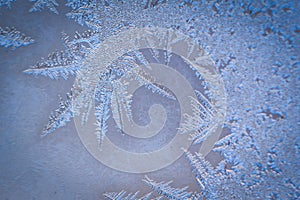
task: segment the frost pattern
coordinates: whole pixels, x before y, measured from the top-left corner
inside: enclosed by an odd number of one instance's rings
[[[74,76],[80,67],[81,61],[90,51],[94,46],[100,42],[97,36],[97,32],[89,30],[81,34],[76,33],[73,40],[70,40],[69,36],[63,33],[62,41],[67,50],[56,52],[50,53],[46,59],[43,58],[42,61],[38,62],[38,63],[27,70],[25,70],[25,73],[35,75],[40,75],[49,77],[52,79],[57,79],[60,77],[67,79],[70,75]]]
[[[151,194],[153,193],[149,193],[144,196],[140,198],[137,197],[139,193],[140,192],[137,192],[133,194],[132,193],[126,194],[126,192],[124,191],[122,191],[118,193],[113,192],[105,193],[104,196],[106,199],[111,200],[150,200]]]
[[[52,12],[56,14],[59,14],[56,8],[58,5],[58,3],[54,0],[30,0],[31,2],[35,2],[33,6],[30,8],[29,12],[35,12],[45,10],[43,9],[47,8]]]
[[[73,87],[71,95],[68,101],[68,117],[63,116],[65,111],[58,112],[51,118],[42,135],[50,134],[56,129],[65,125],[73,116],[80,114],[79,110],[84,107],[88,111],[83,114],[82,123],[86,123],[93,100],[97,103],[95,110],[95,114],[97,121],[97,127],[95,131],[96,137],[100,148],[107,131],[107,120],[109,119],[111,110],[117,120],[117,123],[122,124],[121,110],[125,109],[125,113],[130,120],[132,118],[131,111],[131,97],[127,92],[127,82],[124,82],[119,78],[124,77],[135,80],[141,85],[154,92],[173,100],[177,99],[165,88],[155,84],[155,78],[142,69],[139,64],[147,66],[149,63],[140,51],[134,51],[122,56],[109,66],[98,73],[99,78],[97,88],[93,91],[89,84],[81,87],[85,88],[84,92],[76,86]],[[76,33],[74,39],[70,39],[66,34],[63,34],[63,42],[66,49],[65,51],[54,52],[48,55],[49,56],[23,72],[28,74],[46,76],[52,79],[57,79],[60,77],[67,80],[69,76],[76,76],[79,70],[84,67],[88,66],[85,59],[90,52],[100,43],[99,32],[90,30],[82,34]],[[74,100],[71,109],[71,100]],[[54,121],[56,118],[57,122]]]
[[[190,97],[191,99],[191,105],[193,109],[193,116],[184,113],[184,116],[185,120],[180,128],[181,133],[185,134],[189,133],[191,136],[192,141],[193,139],[194,144],[198,144],[202,142],[206,138],[208,133],[210,132],[214,132],[216,129],[218,125],[221,118],[218,114],[217,110],[215,109],[213,104],[200,92],[196,90],[195,91],[197,98],[197,99]]]
[[[178,29],[201,43],[205,50],[213,57],[220,72],[226,88],[228,98],[227,113],[224,127],[231,132],[217,143],[214,150],[223,156],[223,160],[216,167],[212,166],[199,154],[185,153],[195,173],[199,188],[198,194],[200,199],[298,199],[300,195],[299,188],[300,182],[299,177],[295,175],[295,170],[299,168],[299,127],[298,113],[300,112],[299,105],[299,95],[294,91],[299,91],[299,26],[297,25],[299,16],[299,3],[295,1],[233,1],[197,1],[186,0],[182,1],[167,1],[161,5],[152,6],[117,1],[105,1],[98,3],[82,3],[82,5],[74,5],[69,17],[96,31],[101,30],[101,34],[96,33],[100,42],[114,32],[131,27],[158,26]],[[86,51],[94,46],[78,43],[73,46],[80,49],[79,58],[74,62],[81,63]],[[120,199],[125,198],[122,191],[121,195],[111,193]],[[193,104],[199,109],[196,99]],[[201,114],[210,112],[200,110]],[[156,1],[147,1],[151,5]]]
[[[18,31],[13,27],[8,27],[4,28],[0,27],[0,45],[7,48],[12,47],[10,48],[15,49],[22,46],[26,46],[31,44],[35,41],[33,39],[27,36],[25,36],[25,34]]]
[[[109,120],[110,114],[110,107],[112,95],[112,88],[109,84],[111,77],[109,77],[108,80],[101,80],[101,81],[95,92],[95,100],[99,103],[95,108],[95,114],[97,119],[97,123],[96,134],[98,143],[100,147],[107,132],[107,127],[108,129],[107,122],[108,118]]]
[[[74,10],[80,7],[91,4],[91,3],[95,3],[97,1],[95,0],[67,0],[66,6],[73,8],[71,9]]]
[[[120,81],[113,83],[115,84],[114,88],[115,88],[113,91],[111,104],[112,112],[115,118],[117,125],[118,123],[123,131],[123,121],[121,113],[121,109],[122,111],[124,109],[128,119],[132,119],[132,113],[131,109],[132,95],[128,94],[127,89],[128,83]]]
[[[4,6],[5,6],[9,9],[11,9],[11,3],[15,1],[16,0],[1,0],[0,3],[0,8]]]
[[[193,193],[185,191],[188,189],[188,186],[179,189],[177,188],[173,188],[169,186],[172,182],[173,181],[165,182],[156,182],[151,179],[147,176],[146,175],[144,180],[143,180],[152,190],[156,192],[160,195],[162,195],[168,199],[177,199],[175,200],[184,199],[193,199],[194,197]]]
[[[56,129],[63,126],[73,118],[72,107],[72,93],[68,93],[70,94],[67,94],[67,99],[64,101],[61,96],[60,99],[59,108],[55,110],[54,114],[53,114],[49,117],[49,121],[47,125],[45,127],[41,135],[42,136],[46,136],[46,135],[51,133]]]
[[[72,4],[69,5],[72,7],[78,7],[65,15],[67,16],[67,17],[74,20],[82,26],[85,25],[94,30],[99,30],[99,31],[101,30],[97,28],[97,24],[101,23],[101,19],[105,16],[102,15],[101,17],[101,12],[97,6],[93,1],[89,1],[91,2],[81,3],[79,4],[80,6]]]

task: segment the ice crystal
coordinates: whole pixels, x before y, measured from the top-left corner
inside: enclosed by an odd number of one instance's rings
[[[166,2],[166,0],[146,0],[145,3],[145,8],[144,6],[145,9],[157,6]]]
[[[173,188],[169,186],[172,182],[173,181],[165,182],[159,182],[159,183],[154,181],[147,176],[146,175],[144,180],[143,180],[152,190],[156,192],[160,195],[162,195],[169,199],[179,200],[184,199],[190,199],[194,196],[193,193],[185,191],[188,189],[188,186],[179,189],[177,188]]]
[[[10,9],[11,7],[11,3],[15,1],[16,0],[1,0],[0,3],[0,8],[3,6],[5,6]]]
[[[299,91],[299,26],[297,25],[299,16],[299,1],[233,1],[197,1],[185,0],[183,1],[145,1],[141,4],[134,1],[130,3],[123,1],[81,1],[77,4],[72,1],[68,1],[68,5],[74,9],[67,15],[82,25],[86,25],[93,30],[89,36],[78,37],[73,40],[66,39],[64,52],[51,54],[48,58],[27,71],[28,73],[45,75],[54,78],[61,77],[65,78],[69,75],[76,75],[77,70],[81,67],[87,54],[106,38],[116,32],[132,27],[140,27],[157,26],[177,29],[199,42],[215,61],[224,83],[227,94],[227,110],[224,127],[228,129],[230,133],[217,142],[214,151],[218,152],[223,156],[223,160],[215,167],[208,163],[204,157],[198,153],[185,153],[194,171],[200,189],[192,194],[183,190],[172,189],[169,183],[150,182],[154,185],[159,185],[163,188],[153,188],[161,194],[170,197],[182,194],[196,195],[200,199],[298,199],[300,195],[300,180],[296,170],[299,168],[299,122],[298,118],[299,108],[299,94],[294,91]],[[130,116],[130,97],[124,92],[119,97],[116,91],[124,91],[121,85],[115,78],[125,74],[145,84],[152,81],[136,66],[141,63],[132,55],[124,55],[120,61],[125,67],[111,67],[101,73],[108,73],[115,83],[104,88],[114,88],[105,91],[105,96],[101,96],[101,89],[97,94],[102,105],[98,107],[98,120],[101,124],[98,137],[100,143],[106,132],[104,123],[107,119],[109,106],[106,102],[110,99],[115,102],[112,110],[115,114],[121,105],[126,107]],[[193,138],[196,143],[201,142],[206,130],[213,125],[214,119],[218,119],[218,111],[205,99],[210,99],[212,94],[202,94],[192,101],[196,116],[187,116],[185,129],[192,128],[195,133]],[[107,194],[108,198],[126,199],[125,192]],[[148,88],[157,91],[168,96],[167,90],[163,90],[155,85],[149,83]],[[53,130],[59,126],[55,123],[50,123],[56,125],[48,130]],[[132,197],[137,198],[133,194],[129,194],[128,198]],[[95,95],[92,90],[91,95]],[[201,78],[200,74],[196,75]]]
[[[66,6],[68,6],[72,8],[72,10],[74,10],[83,6],[89,5],[94,3],[97,1],[95,0],[67,0]]]
[[[83,113],[82,123],[86,122],[93,99],[96,101],[95,114],[97,121],[97,127],[95,131],[96,137],[100,147],[107,132],[107,121],[109,118],[111,109],[116,119],[117,124],[122,125],[121,109],[125,109],[127,117],[131,120],[131,97],[128,95],[126,87],[127,83],[122,81],[121,77],[125,77],[137,81],[140,86],[144,86],[150,90],[168,98],[175,100],[175,97],[165,88],[155,84],[155,79],[138,65],[148,65],[147,59],[143,56],[142,52],[134,51],[122,56],[116,61],[99,72],[98,86],[93,91],[89,84],[80,88],[86,88],[85,94],[74,85],[72,92],[67,101],[69,105],[62,108],[68,109],[66,112],[60,107],[54,116],[49,118],[51,119],[42,134],[45,135],[54,131],[55,129],[65,125],[75,115],[80,114],[79,110],[84,107],[87,108],[87,113]],[[74,76],[77,75],[78,71],[86,65],[85,59],[93,49],[96,49],[100,41],[98,32],[89,30],[82,34],[76,33],[72,40],[65,34],[63,34],[63,43],[67,50],[50,53],[48,57],[30,68],[23,72],[34,75],[41,75],[56,79],[60,77],[67,79],[70,75]],[[71,100],[74,100],[71,109]],[[54,119],[58,120],[55,123]]]
[[[44,136],[52,132],[56,129],[63,126],[73,118],[72,107],[71,103],[72,99],[72,93],[68,93],[70,94],[67,94],[67,99],[64,101],[61,96],[60,99],[59,108],[55,110],[54,114],[53,114],[49,117],[49,121],[47,125],[45,127],[41,135],[42,136]]]
[[[112,108],[112,112],[115,117],[116,123],[120,125],[121,128],[123,128],[123,121],[121,113],[121,110],[124,109],[128,119],[132,119],[132,113],[131,109],[132,95],[127,93],[129,92],[127,90],[128,83],[124,82],[124,83],[120,81],[121,82],[117,82],[113,83],[115,84],[112,96],[111,103]]]
[[[52,79],[57,79],[60,77],[67,79],[69,75],[76,75],[76,73],[80,67],[82,60],[90,51],[95,45],[99,43],[99,38],[98,40],[97,32],[89,30],[81,34],[75,33],[74,39],[70,40],[70,38],[65,34],[63,34],[62,41],[67,50],[50,53],[46,59],[43,58],[42,61],[31,67],[31,69],[25,70],[25,73],[36,75],[40,75],[49,77]]]
[[[217,111],[209,100],[200,92],[196,90],[195,89],[196,96],[197,94],[197,99],[191,97],[191,105],[193,109],[193,116],[187,115],[189,114],[184,114],[184,116],[185,120],[180,128],[180,129],[183,134],[188,133],[191,135],[191,138],[194,142],[194,144],[198,144],[202,142],[204,138],[206,138],[208,132],[214,132],[217,127],[220,118],[222,118],[218,115]]]
[[[100,146],[100,148],[107,131],[107,120],[108,120],[110,116],[109,114],[111,101],[112,95],[112,88],[110,85],[111,77],[108,78],[110,79],[101,81],[95,92],[95,99],[98,103],[95,108],[95,113],[97,120],[97,127],[96,132],[97,140]]]
[[[102,20],[103,16],[101,16],[101,11],[94,2],[90,2],[85,4],[77,8],[66,14],[67,17],[74,20],[81,25],[85,25],[92,29],[97,30],[97,24],[101,23],[101,18]]]
[[[25,36],[25,34],[18,31],[13,27],[8,27],[4,28],[0,27],[0,46],[2,46],[7,48],[12,47],[10,48],[15,49],[22,46],[26,46],[31,44],[35,41],[33,39],[27,36]]]
[[[122,191],[118,193],[113,192],[109,192],[104,194],[104,197],[109,200],[149,200],[151,196],[152,193],[149,193],[144,196],[139,198],[137,197],[139,193],[140,192],[135,192],[134,194],[130,193],[128,194],[127,195],[125,191]]]
[[[35,2],[33,6],[31,7],[29,11],[31,12],[35,12],[45,10],[43,9],[47,8],[52,12],[56,14],[58,14],[58,12],[56,8],[58,5],[58,3],[54,0],[30,0],[31,2]]]

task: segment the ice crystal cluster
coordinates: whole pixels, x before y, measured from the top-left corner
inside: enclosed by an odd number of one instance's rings
[[[112,192],[103,195],[109,199],[222,199],[300,199],[299,156],[300,143],[299,132],[299,86],[300,68],[299,51],[300,34],[299,19],[299,1],[243,0],[185,1],[110,1],[68,1],[67,5],[73,9],[67,16],[82,25],[86,26],[92,30],[82,33],[77,33],[73,39],[63,34],[65,50],[60,52],[54,52],[26,72],[30,74],[47,76],[53,79],[61,77],[66,79],[71,75],[77,75],[78,70],[85,64],[87,55],[109,36],[132,27],[159,27],[177,29],[200,43],[215,61],[225,85],[227,96],[227,113],[223,127],[228,133],[216,143],[213,151],[220,153],[224,159],[214,167],[200,153],[185,151],[185,155],[193,170],[199,187],[198,191],[188,191],[188,188],[177,189],[170,186],[171,182],[157,182],[146,177],[144,181],[157,195],[148,194],[142,197],[138,193]],[[136,65],[144,63],[139,51],[131,52],[120,59],[120,63],[109,67],[100,75],[100,81],[93,97],[98,101],[97,112],[97,118],[100,125],[97,136],[100,143],[107,132],[105,121],[108,117],[109,102],[116,98],[114,92],[117,87],[121,91],[126,91],[126,85],[116,81],[119,76],[130,73],[144,84],[149,78],[139,71]],[[76,97],[80,91],[73,88],[66,101],[62,102],[43,131],[44,136],[67,123],[76,113],[71,112],[71,106],[70,99]],[[130,113],[130,97],[124,92],[118,92],[124,96],[117,96]],[[168,96],[167,90],[148,83],[150,89]]]
[[[29,0],[30,2],[34,2],[34,3],[30,9],[29,12],[33,12],[45,10],[43,9],[47,8],[52,12],[56,14],[58,14],[58,12],[56,8],[58,5],[58,3],[54,0]],[[11,3],[17,1],[15,0],[1,0],[0,3],[0,8],[4,6],[5,6],[10,9],[11,9]]]
[[[11,3],[15,1],[16,0],[1,0],[0,3],[0,9],[2,6],[6,6],[7,8],[11,8]]]
[[[58,3],[54,0],[30,0],[31,2],[35,2],[32,7],[29,11],[32,12],[41,11],[45,9],[46,8],[47,8],[52,12],[56,14],[58,14],[58,12],[56,8],[57,5],[58,7]]]
[[[6,47],[7,48],[12,47],[10,48],[15,49],[21,46],[26,46],[31,44],[35,41],[33,39],[29,37],[17,30],[13,27],[8,27],[4,28],[0,27],[0,46]]]

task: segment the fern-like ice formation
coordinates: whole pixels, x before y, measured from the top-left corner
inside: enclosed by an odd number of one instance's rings
[[[155,0],[133,1],[112,1],[106,0],[102,1],[88,0],[79,0],[81,1],[68,0],[66,5],[72,8],[72,11],[66,14],[67,17],[74,20],[81,25],[86,25],[89,29],[100,31],[103,27],[103,23],[109,22],[105,19],[110,15],[109,18],[114,20],[110,23],[112,24],[116,21],[120,20],[126,26],[130,25],[119,16],[124,16],[130,14],[125,12],[130,12],[152,8],[162,4],[166,3],[166,0]],[[127,11],[119,9],[121,7],[128,9]]]
[[[72,93],[73,92],[69,93],[68,92],[66,100],[63,100],[61,96],[60,99],[60,101],[58,109],[55,110],[55,111],[49,118],[48,124],[45,126],[41,136],[45,136],[48,134],[52,133],[54,130],[63,126],[73,118],[72,107]]]
[[[29,12],[34,12],[41,11],[47,8],[52,12],[56,14],[59,14],[56,8],[58,5],[58,3],[54,0],[30,0],[31,2],[35,2],[31,8],[30,8]]]
[[[81,25],[85,25],[94,30],[98,30],[101,31],[97,28],[97,24],[101,23],[101,18],[102,20],[103,16],[101,16],[101,9],[100,11],[96,3],[92,1],[90,1],[88,2],[78,4],[81,6],[75,5],[76,4],[70,2],[70,6],[75,8],[76,6],[77,8],[66,14],[67,17],[74,20]]]
[[[182,124],[180,128],[181,133],[185,134],[188,133],[191,135],[191,139],[193,140],[194,144],[198,144],[202,142],[207,137],[209,132],[212,132],[216,130],[218,123],[220,119],[220,116],[218,116],[218,113],[214,106],[202,93],[197,90],[195,90],[196,95],[197,99],[191,97],[191,104],[193,111],[193,116],[187,115],[189,114],[184,114],[185,121]]]
[[[105,193],[103,194],[105,198],[109,199],[120,200],[146,200],[150,199],[157,200],[169,199],[176,200],[198,200],[200,196],[196,193],[189,192],[187,191],[188,187],[187,186],[182,188],[174,188],[169,185],[173,182],[171,181],[167,182],[161,181],[162,182],[157,182],[151,179],[147,176],[143,179],[143,182],[152,190],[157,194],[155,194],[151,193],[151,192],[140,198],[136,197],[139,193],[139,191],[138,191],[134,193],[128,193],[124,190],[118,193],[116,192],[111,192]]]
[[[74,10],[80,7],[91,4],[94,3],[92,4],[96,3],[96,0],[67,0],[66,6],[71,7],[72,10]]]
[[[46,59],[42,58],[42,61],[38,62],[38,63],[27,70],[25,70],[25,73],[35,75],[39,75],[46,76],[52,79],[57,79],[60,77],[67,79],[70,75],[74,76],[79,69],[83,58],[89,53],[90,49],[94,46],[99,43],[97,36],[97,32],[93,31],[87,31],[81,34],[76,33],[72,41],[65,33],[62,38],[64,46],[67,48],[65,51],[59,51],[50,53]]]
[[[45,59],[44,59],[31,69],[24,71],[29,74],[46,76],[51,78],[52,79],[57,79],[60,77],[66,79],[71,75],[75,75],[78,68],[76,64],[72,58],[72,56],[63,51],[57,51],[59,52],[54,52],[48,55],[49,56]]]
[[[74,100],[75,104],[67,117],[59,117],[65,112],[56,112],[55,117],[51,117],[49,122],[42,135],[52,133],[55,129],[65,125],[74,115],[80,114],[78,111],[83,107],[87,109],[87,113],[83,113],[82,123],[86,123],[93,98],[97,104],[95,108],[95,114],[97,121],[97,127],[95,131],[96,136],[100,149],[107,131],[107,122],[110,116],[111,109],[118,122],[122,126],[121,110],[125,109],[125,113],[129,121],[132,117],[131,112],[131,96],[127,94],[126,83],[119,78],[124,77],[131,79],[136,80],[140,86],[144,86],[150,90],[168,98],[175,100],[176,98],[169,92],[167,88],[155,84],[155,78],[142,69],[139,64],[150,67],[147,59],[143,56],[142,52],[134,51],[122,56],[109,66],[99,73],[98,87],[94,90],[89,90],[92,88],[87,85],[84,96],[75,86],[72,90],[72,94],[76,93]],[[49,56],[23,72],[34,75],[40,75],[55,79],[61,78],[66,79],[70,76],[76,76],[79,70],[86,64],[85,59],[90,52],[97,47],[100,41],[98,32],[89,30],[81,34],[76,33],[74,39],[70,39],[66,34],[63,34],[62,41],[67,50],[54,52],[48,55]],[[57,119],[56,123],[53,119]]]
[[[165,197],[168,199],[180,200],[191,199],[195,196],[194,195],[192,192],[187,192],[188,186],[179,189],[177,188],[173,188],[169,185],[173,182],[172,181],[166,182],[157,182],[151,179],[147,176],[146,175],[144,180],[143,178],[143,180],[147,186],[149,186],[152,190]]]
[[[169,185],[174,181],[164,182],[165,181],[158,182],[153,180],[146,176],[143,180],[150,189],[160,195],[155,198],[163,199],[186,200],[194,200],[217,199],[228,199],[229,196],[231,200],[232,199],[245,199],[246,195],[245,189],[243,187],[236,179],[235,173],[231,170],[227,169],[226,162],[224,161],[220,162],[217,167],[213,167],[207,160],[198,153],[193,154],[188,151],[184,150],[184,154],[190,164],[195,175],[195,178],[198,186],[198,190],[193,192],[187,192],[188,186],[181,188],[174,188]],[[124,197],[119,200],[125,199]],[[122,193],[126,193],[123,190]]]
[[[131,102],[132,104],[132,95],[130,94],[128,94],[127,88],[129,83],[120,81],[115,81],[113,86],[114,88],[111,101],[111,107],[113,115],[116,122],[120,127],[123,131],[123,118],[121,114],[121,111],[124,110],[126,115],[129,120],[132,119]]]
[[[185,149],[184,154],[190,164],[199,188],[196,192],[186,192],[187,187],[180,189],[175,189],[169,186],[173,182],[157,182],[150,179],[146,176],[144,180],[149,187],[154,191],[168,199],[242,199],[246,199],[247,197],[260,199],[262,198],[273,199],[271,198],[280,199],[296,199],[300,196],[297,192],[299,186],[285,173],[289,172],[281,170],[278,161],[277,155],[278,144],[270,148],[261,146],[252,138],[246,133],[234,136],[232,134],[225,137],[216,144],[217,146],[213,151],[220,151],[226,160],[221,161],[215,168],[198,153],[193,154]],[[281,183],[268,190],[261,191],[260,188],[268,188],[270,183]],[[247,172],[250,168],[251,172]]]
[[[235,182],[234,178],[233,173],[226,169],[226,162],[224,161],[220,162],[216,168],[215,168],[207,161],[205,159],[201,154],[197,153],[193,154],[185,150],[185,156],[188,160],[193,170],[199,188],[198,195],[202,199],[225,199],[230,196],[232,200],[233,199],[245,199],[245,192],[239,183]]]
[[[110,115],[109,113],[111,108],[110,107],[113,90],[113,89],[110,83],[112,81],[110,76],[107,80],[102,80],[96,89],[95,93],[95,99],[97,104],[95,108],[95,113],[97,121],[97,125],[96,132],[97,140],[100,147],[103,142],[105,135],[106,135],[108,126],[107,125],[107,120],[109,119]]]
[[[136,192],[132,194],[133,193],[128,193],[127,195],[126,191],[122,191],[118,193],[114,192],[108,192],[104,194],[104,197],[108,200],[150,200],[151,194],[153,193],[149,193],[144,196],[140,197],[138,197],[139,193],[139,191]]]
[[[0,8],[4,6],[5,6],[9,9],[11,9],[11,3],[15,1],[16,0],[0,0]]]
[[[226,1],[167,1],[161,4],[152,3],[146,0],[141,3],[125,1],[103,1],[99,2],[89,1],[79,1],[78,5],[73,1],[69,1],[69,6],[73,8],[69,15],[73,19],[94,30],[90,32],[96,41],[89,42],[88,37],[79,40],[67,38],[65,45],[66,49],[63,54],[75,64],[70,65],[56,61],[48,66],[43,64],[45,60],[26,72],[33,74],[45,74],[50,77],[64,77],[76,74],[86,56],[90,50],[98,45],[93,43],[102,41],[114,32],[121,31],[130,27],[158,26],[177,29],[198,41],[216,62],[217,67],[224,82],[227,94],[227,108],[224,129],[228,130],[228,134],[217,143],[214,150],[222,155],[224,160],[219,163],[216,167],[210,166],[200,154],[185,153],[194,169],[199,187],[199,199],[300,199],[299,176],[295,176],[299,167],[299,124],[298,120],[299,106],[299,94],[294,91],[299,91],[299,52],[299,28],[297,19],[299,18],[299,1],[253,1],[249,0],[241,1],[230,0]],[[195,136],[194,140],[201,142],[206,130],[218,113],[211,112],[209,107],[200,108],[202,104],[199,98],[192,100],[196,115],[191,117],[196,119],[186,123],[192,125]],[[126,74],[136,75],[135,61],[131,56],[127,61],[123,58],[124,67],[111,67],[112,72],[116,77]],[[54,76],[56,66],[65,66],[70,73],[61,73],[59,69]],[[210,99],[210,94],[203,93],[205,98]],[[97,20],[93,15],[101,16]],[[113,90],[113,98],[116,103],[115,95]],[[196,74],[200,79],[202,74]],[[117,105],[114,110],[119,110]],[[80,42],[86,39],[87,42]],[[53,72],[48,71],[53,68]]]
[[[6,47],[7,48],[12,47],[10,48],[15,49],[22,46],[26,46],[31,44],[35,41],[33,39],[29,37],[17,30],[13,27],[8,27],[4,28],[0,27],[0,46]]]

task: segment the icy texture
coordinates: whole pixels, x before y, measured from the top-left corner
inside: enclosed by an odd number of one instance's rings
[[[293,176],[299,165],[298,157],[299,147],[299,136],[297,132],[299,125],[296,114],[299,110],[299,96],[296,92],[295,82],[299,84],[299,30],[295,24],[298,17],[297,8],[297,3],[281,2],[258,2],[234,1],[205,3],[186,1],[178,6],[174,4],[170,4],[148,11],[147,15],[143,15],[143,23],[137,20],[128,20],[127,24],[141,24],[154,25],[169,26],[178,28],[193,37],[200,40],[203,45],[215,59],[225,84],[228,97],[228,108],[225,127],[229,129],[231,133],[219,142],[214,150],[221,152],[226,162],[225,166],[230,166],[230,178],[244,193],[237,192],[228,196],[219,196],[219,198],[240,198],[236,195],[245,195],[252,198],[298,199],[299,195],[299,176]],[[211,188],[208,197],[214,199],[218,189]],[[127,7],[123,6],[121,10],[125,12]],[[227,172],[223,171],[221,175],[225,177]],[[204,180],[210,178],[204,174]],[[173,8],[177,13],[172,14]],[[165,18],[163,22],[158,18]],[[121,25],[121,21],[115,23]]]
[[[5,6],[10,9],[11,9],[11,3],[15,1],[16,0],[1,0],[0,3],[0,8],[4,6]]]
[[[91,4],[96,2],[96,0],[67,0],[66,6],[68,6],[72,8],[74,10],[80,7]]]
[[[18,31],[13,27],[8,27],[4,28],[0,27],[0,46],[6,47],[7,48],[12,47],[10,48],[15,49],[22,46],[26,46],[31,44],[35,41],[33,39]]]
[[[100,148],[107,131],[108,127],[107,124],[107,120],[108,120],[110,116],[109,111],[110,113],[110,107],[112,95],[112,87],[107,86],[104,82],[100,82],[99,86],[96,88],[95,95],[95,99],[98,104],[96,105],[95,109],[95,113],[97,120],[97,127],[96,132],[97,140],[100,146]],[[107,79],[109,80],[105,80],[105,81],[110,82],[111,80]]]
[[[31,69],[26,70],[25,73],[36,75],[40,75],[49,77],[52,79],[57,79],[60,77],[67,79],[71,75],[76,75],[76,73],[81,66],[83,57],[85,59],[86,54],[90,52],[90,49],[100,42],[98,38],[97,32],[93,31],[87,31],[81,34],[76,32],[74,39],[70,40],[68,36],[64,33],[62,38],[64,46],[66,47],[66,51],[61,51],[50,53],[46,59],[42,59],[42,61],[31,67]]]
[[[68,94],[67,95],[67,99],[64,101],[60,96],[60,100],[59,107],[49,118],[49,121],[47,125],[45,127],[41,135],[42,136],[44,136],[52,132],[56,129],[63,126],[73,118],[72,107],[71,108],[72,93]]]
[[[202,142],[206,137],[208,132],[215,132],[216,129],[219,122],[221,118],[220,115],[218,115],[217,111],[209,100],[200,92],[196,90],[195,91],[197,98],[197,99],[191,97],[191,105],[193,109],[193,115],[191,116],[187,114],[184,113],[184,116],[185,120],[180,128],[180,129],[184,134],[192,132],[190,135],[191,135],[191,139],[193,140],[194,144],[198,144]]]
[[[107,122],[110,116],[111,109],[117,120],[117,124],[122,124],[121,115],[121,109],[125,109],[127,117],[130,119],[132,118],[131,109],[131,98],[127,91],[126,86],[128,83],[122,81],[119,77],[125,77],[137,81],[140,86],[144,86],[150,90],[168,98],[175,100],[175,97],[165,88],[155,84],[155,79],[140,67],[139,63],[147,66],[148,62],[140,51],[133,51],[121,57],[116,61],[101,71],[97,72],[99,77],[98,84],[95,90],[91,87],[90,82],[83,86],[74,85],[71,95],[68,95],[67,106],[63,107],[63,111],[59,108],[55,115],[51,117],[42,134],[43,135],[49,134],[56,129],[65,125],[75,115],[81,114],[80,110],[84,107],[88,111],[83,115],[82,123],[86,123],[93,99],[96,101],[95,114],[97,121],[97,128],[95,131],[100,148],[107,131]],[[60,51],[49,54],[47,58],[39,62],[30,69],[23,71],[28,74],[48,76],[52,79],[57,79],[61,77],[66,80],[70,75],[77,75],[78,70],[87,66],[89,69],[89,60],[85,58],[95,49],[100,42],[100,32],[88,30],[82,34],[77,33],[71,41],[66,34],[63,34],[63,41],[66,51]],[[72,99],[74,100],[71,106]]]
[[[211,166],[201,155],[186,153],[195,172],[199,187],[198,194],[208,199],[297,199],[300,195],[299,189],[300,181],[298,172],[299,164],[299,94],[299,44],[299,1],[227,1],[187,1],[168,1],[158,5],[147,3],[148,6],[132,2],[106,1],[96,4],[83,4],[71,12],[68,16],[81,24],[100,32],[97,36],[99,43],[114,32],[121,31],[129,27],[158,26],[178,29],[201,43],[204,48],[213,57],[222,76],[227,94],[227,113],[224,128],[228,129],[230,133],[218,142],[214,150],[222,155],[224,160],[215,167]],[[65,76],[72,73],[63,73],[55,68],[60,63],[39,68],[39,74],[57,73],[49,77]],[[75,47],[79,46],[81,59],[75,59],[75,63],[82,62],[86,51],[94,47],[93,43],[86,48],[81,48],[82,43],[77,43]],[[54,69],[51,73],[48,68]],[[173,191],[175,196],[179,193]],[[67,51],[73,48],[67,47]],[[68,69],[69,65],[63,65]]]
[[[156,192],[160,195],[162,195],[168,199],[177,199],[175,200],[184,199],[191,199],[195,196],[190,192],[187,192],[188,186],[179,189],[177,188],[173,188],[169,186],[172,182],[173,181],[165,182],[159,182],[159,183],[152,180],[148,177],[146,176],[144,180],[143,180],[152,190]]]
[[[112,192],[103,194],[105,198],[111,200],[150,200],[151,194],[151,193],[145,195],[145,196],[138,198],[138,196],[139,192],[137,192],[133,194],[130,193],[128,194],[127,195],[125,191],[122,191],[118,193]]]
[[[28,0],[31,2],[35,2],[31,8],[30,8],[29,12],[33,12],[45,10],[43,9],[47,8],[52,12],[56,14],[58,14],[58,12],[56,8],[58,5],[58,3],[54,0]],[[11,7],[11,2],[17,1],[15,0],[1,0],[0,3],[0,9],[3,6],[5,6],[10,9]]]
[[[93,28],[94,30],[98,30],[97,28],[97,24],[101,23],[101,18],[102,20],[103,16],[101,16],[101,10],[99,10],[96,3],[92,1],[90,2],[84,4],[84,3],[74,6],[76,5],[72,4],[69,6],[74,7],[78,7],[72,11],[71,12],[66,14],[67,17],[71,19],[73,19],[78,23],[83,26],[83,25],[87,25],[89,28]]]
[[[45,10],[43,9],[47,8],[52,12],[56,14],[58,14],[58,12],[56,8],[58,5],[58,3],[54,0],[30,0],[31,2],[35,2],[31,9],[30,8],[29,12],[35,12]]]

